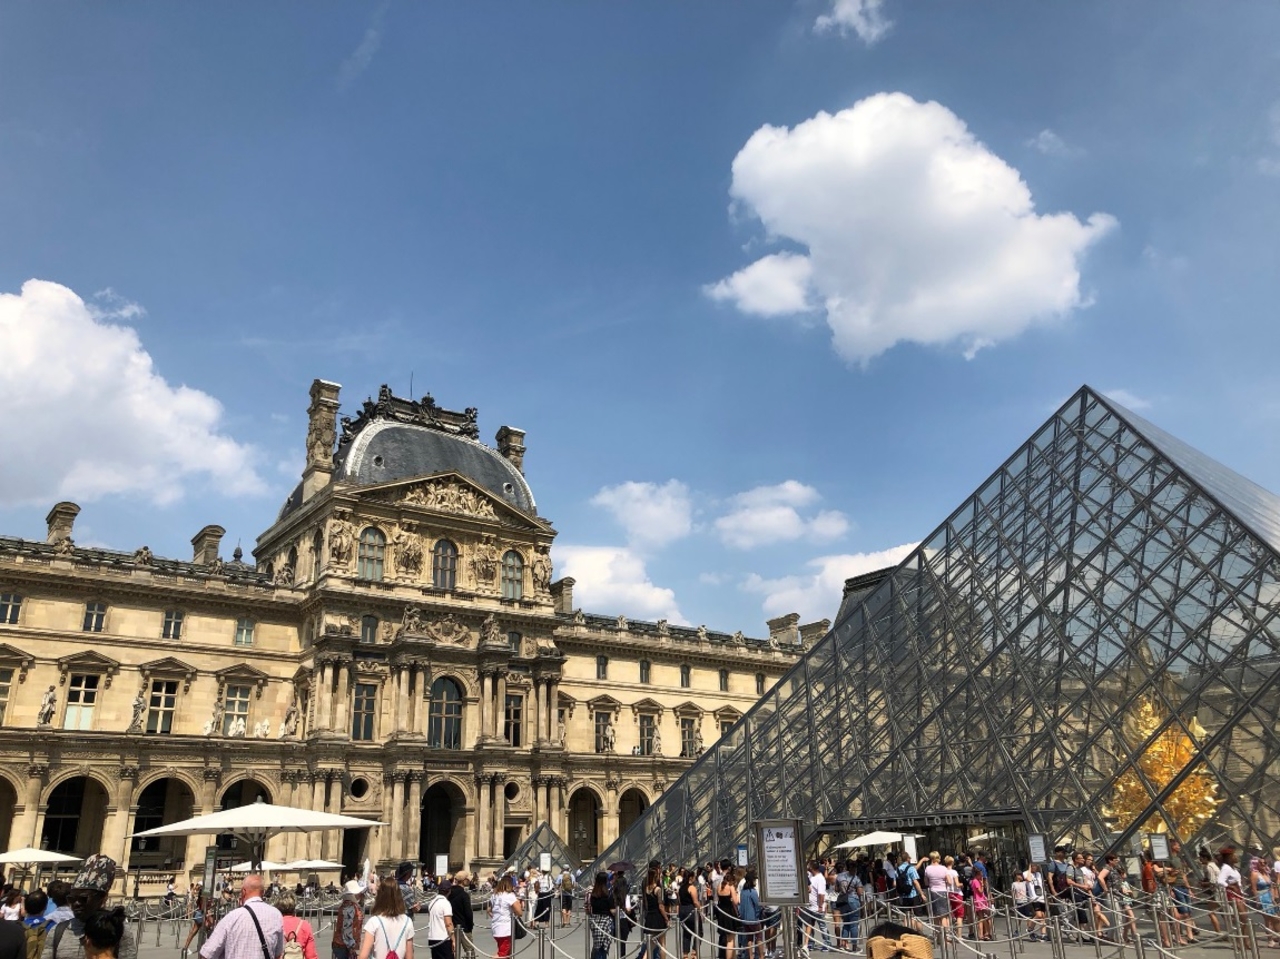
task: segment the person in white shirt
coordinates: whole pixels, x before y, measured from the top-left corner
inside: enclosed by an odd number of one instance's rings
[[[432,959],[454,959],[454,953],[452,936],[454,930],[452,905],[445,896],[433,891],[427,893],[422,900],[422,909],[427,915],[426,935]]]
[[[817,923],[821,921],[826,902],[827,884],[818,861],[810,861],[808,865],[808,908],[802,915],[803,936],[801,954],[807,959],[811,942],[816,945],[817,933]]]

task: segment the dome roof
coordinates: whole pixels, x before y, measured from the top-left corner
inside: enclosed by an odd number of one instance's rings
[[[456,471],[525,513],[536,516],[536,506],[532,492],[521,472],[499,452],[473,439],[419,425],[387,420],[379,420],[366,425],[340,453],[334,481],[362,485],[376,485],[421,476]]]

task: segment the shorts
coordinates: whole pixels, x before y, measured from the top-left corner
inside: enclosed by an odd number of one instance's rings
[[[1017,905],[1016,909],[1019,915],[1026,919],[1034,918],[1036,911],[1035,904],[1028,902]]]
[[[1171,893],[1175,906],[1175,911],[1179,917],[1187,917],[1191,915],[1190,902],[1190,893],[1188,888],[1177,886],[1171,888]]]

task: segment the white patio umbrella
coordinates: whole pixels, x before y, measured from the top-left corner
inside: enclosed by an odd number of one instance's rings
[[[290,871],[288,864],[277,863],[269,860],[264,860],[256,864],[247,861],[236,864],[230,867],[230,871],[236,873],[245,873],[261,871]]]
[[[344,864],[321,859],[309,860],[303,859],[288,863],[281,867],[282,871],[297,872],[315,872],[340,871],[344,868]]]
[[[70,856],[52,851],[29,847],[25,847],[0,854],[0,863],[28,865],[75,862],[81,861],[81,857]]]
[[[840,849],[887,845],[892,845],[902,842],[905,834],[898,832],[874,831],[856,837],[838,845],[832,848]]]
[[[385,825],[380,822],[299,808],[265,803],[260,800],[254,803],[209,814],[135,833],[133,837],[153,837],[231,834],[252,846],[251,863],[261,864],[267,840],[276,835],[286,833],[307,833]]]

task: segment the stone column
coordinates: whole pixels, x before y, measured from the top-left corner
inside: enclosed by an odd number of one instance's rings
[[[331,662],[325,661],[320,664],[316,684],[314,718],[316,730],[327,730],[331,728],[331,711],[333,666]]]
[[[345,662],[340,664],[338,669],[337,704],[334,730],[343,738],[349,738],[350,734],[351,678],[351,665]]]
[[[507,691],[507,679],[505,671],[501,671],[497,674],[496,683],[493,736],[497,739],[502,739],[505,725],[505,703]]]
[[[546,781],[546,777],[539,776],[532,778],[531,782],[532,788],[532,798],[531,805],[533,826],[536,830],[537,825],[542,819],[540,811],[544,809],[543,800],[543,792]]]
[[[564,819],[563,791],[566,781],[563,777],[553,777],[549,789],[549,798],[551,811],[550,822],[553,829],[563,840],[568,841],[568,834],[567,823]]]
[[[493,856],[500,859],[503,855],[503,850],[505,819],[505,775],[495,774],[491,782],[491,789],[493,793],[494,824],[493,835]]]
[[[135,787],[139,773],[138,766],[124,765],[117,770],[118,780],[115,799],[115,809],[104,829],[103,846],[107,853],[120,865],[121,871],[127,870],[129,846],[128,836],[130,832],[129,824]]]
[[[479,730],[476,738],[477,742],[482,742],[489,738],[490,733],[489,718],[491,691],[491,677],[489,673],[483,671],[480,676],[480,692],[478,708],[478,722]]]
[[[25,846],[39,848],[40,843],[36,828],[40,806],[40,798],[49,770],[47,765],[40,763],[33,763],[27,766],[27,780],[23,795],[23,811],[21,817],[15,820],[11,832],[10,847],[19,848]]]
[[[559,706],[559,679],[553,679],[549,682],[548,697],[548,739],[555,743],[559,744],[559,722],[558,718]]]
[[[409,772],[408,804],[405,813],[407,820],[408,847],[406,858],[412,861],[419,861],[421,837],[422,801],[422,789],[424,774],[418,771]]]
[[[325,771],[325,810],[336,813],[340,812],[342,803],[342,774],[340,770],[330,769]],[[321,857],[333,861],[340,858],[342,830],[325,830],[323,836]]]
[[[407,708],[408,728],[414,735],[424,735],[426,731],[422,707],[426,690],[426,669],[415,663],[410,669],[409,692]]]
[[[324,811],[326,784],[323,772],[318,770],[311,774],[311,799],[310,808],[314,811]],[[322,835],[318,832],[307,833],[307,858],[317,859],[321,857]]]
[[[534,705],[535,713],[535,723],[534,740],[535,744],[544,744],[548,738],[546,731],[546,685],[544,680],[540,678],[535,678],[534,685],[535,701]]]
[[[475,852],[476,858],[488,858],[491,838],[490,827],[490,812],[492,800],[492,792],[489,778],[481,774],[476,774],[475,778],[477,798],[477,822]]]
[[[409,726],[409,719],[407,715],[409,707],[409,698],[408,687],[410,671],[410,667],[402,665],[397,669],[396,680],[396,690],[394,698],[391,732],[396,733],[406,730]]]
[[[398,862],[403,858],[404,833],[403,822],[403,810],[405,795],[405,773],[398,771],[391,773],[392,780],[391,785],[392,794],[391,809],[391,817],[389,821],[389,827],[391,835],[391,853],[389,858]]]

